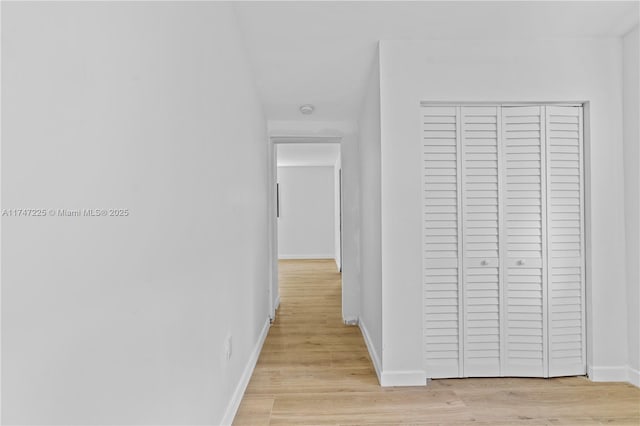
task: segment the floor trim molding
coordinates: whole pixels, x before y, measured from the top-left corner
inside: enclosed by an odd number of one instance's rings
[[[385,387],[402,386],[426,386],[427,382],[425,372],[420,370],[410,371],[406,371],[383,371],[382,374],[381,386]]]
[[[333,260],[335,259],[333,254],[320,254],[298,255],[294,254],[290,255],[281,255],[277,255],[279,260]]]
[[[277,310],[279,309],[280,303],[280,295],[278,295],[274,303],[274,306],[272,307],[272,311],[270,314],[270,320],[272,324],[274,320],[275,321],[277,314]]]
[[[590,366],[588,369],[588,376],[591,381],[598,382],[627,382],[629,378],[628,375],[628,370],[627,366]]]
[[[405,386],[425,386],[427,382],[425,372],[420,370],[412,371],[383,371],[379,357],[375,350],[366,326],[360,318],[358,325],[363,335],[367,349],[372,360],[377,377],[379,382],[382,387]]]
[[[356,326],[359,324],[359,320],[358,317],[343,317],[343,322],[345,325],[352,326]]]
[[[628,381],[633,385],[640,388],[640,371],[635,369],[631,367],[628,367]]]
[[[364,340],[375,370],[379,383],[382,384],[381,375],[381,363],[379,358],[375,350],[369,334],[365,324],[364,324],[362,320],[358,320],[358,325],[362,333]]]
[[[231,425],[237,412],[254,370],[270,327],[270,320],[267,319],[246,365],[242,375],[228,404],[223,417],[220,423],[222,425]]]

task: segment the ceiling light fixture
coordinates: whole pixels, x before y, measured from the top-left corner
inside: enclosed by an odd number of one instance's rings
[[[315,109],[313,105],[309,104],[304,104],[306,105],[303,105],[299,108],[300,112],[304,115],[309,115],[313,113],[314,109]]]

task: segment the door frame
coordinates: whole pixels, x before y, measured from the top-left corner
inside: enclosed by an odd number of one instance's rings
[[[340,249],[339,256],[339,272],[342,272],[343,268],[343,198],[342,175],[342,165],[340,162],[340,167],[338,171],[338,194],[337,198],[339,205],[339,245]]]
[[[328,143],[335,143],[340,144],[342,159],[342,136],[334,135],[309,135],[302,134],[298,135],[270,135],[268,143],[268,174],[269,182],[267,219],[268,217],[268,229],[270,265],[270,274],[268,286],[269,310],[269,317],[272,322],[275,320],[276,312],[279,307],[280,303],[278,272],[278,252],[277,183],[277,146],[281,144]],[[342,241],[342,203],[340,203],[340,218],[341,231],[340,238]]]

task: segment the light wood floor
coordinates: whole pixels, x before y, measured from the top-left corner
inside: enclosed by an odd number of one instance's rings
[[[335,425],[375,424],[472,425],[592,425],[597,424],[640,425],[640,389],[621,383],[593,383],[582,377],[549,379],[471,379],[435,380],[425,387],[387,388],[379,387],[366,347],[358,327],[344,326],[341,320],[341,301],[340,278],[333,261],[318,260],[308,261],[280,261],[280,281],[281,305],[235,420],[234,425],[326,424]]]

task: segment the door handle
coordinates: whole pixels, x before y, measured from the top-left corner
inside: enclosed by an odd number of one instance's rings
[[[518,265],[520,266],[525,265],[525,261],[523,260],[518,260],[517,262],[517,266]]]
[[[483,266],[484,266],[488,265],[488,261],[487,260],[483,260],[479,263]]]

